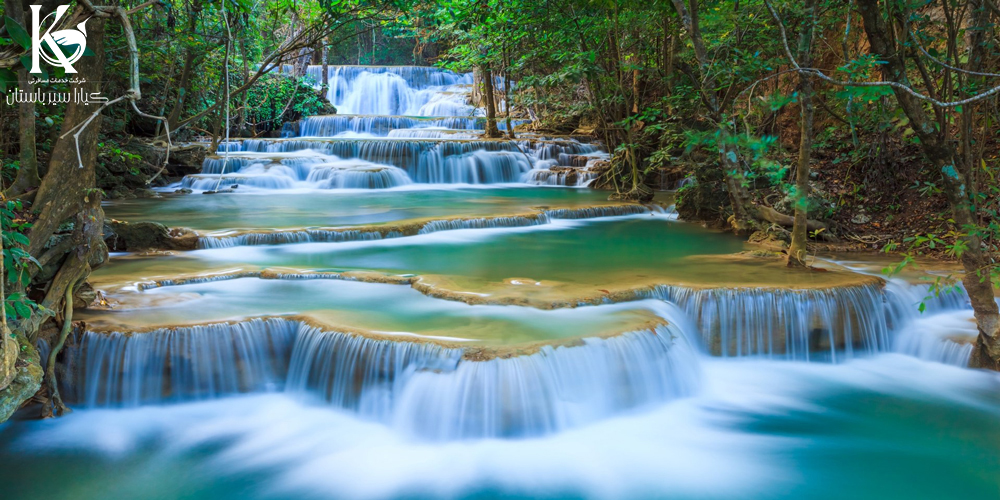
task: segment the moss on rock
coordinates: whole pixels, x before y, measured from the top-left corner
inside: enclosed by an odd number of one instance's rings
[[[18,355],[12,380],[7,386],[0,390],[0,422],[4,422],[19,409],[21,405],[35,394],[40,389],[43,375],[38,351],[23,336],[17,335],[16,344]]]

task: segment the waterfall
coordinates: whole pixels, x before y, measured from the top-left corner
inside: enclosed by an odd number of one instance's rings
[[[219,157],[206,157],[202,165],[201,174],[211,174],[234,173],[250,165],[254,160],[250,158],[230,157],[228,159]],[[238,147],[240,144],[234,144]]]
[[[889,345],[889,329],[881,285],[873,284],[809,290],[750,288],[721,288],[701,289],[673,286],[659,286],[639,296],[659,298],[677,304],[694,322],[708,351],[712,354],[726,357],[756,355],[775,356],[799,360],[828,358],[832,361],[886,350]]]
[[[328,66],[329,89],[327,96],[341,114],[436,116],[473,115],[474,108],[466,103],[466,94],[461,87],[472,84],[472,73],[460,75],[447,70],[431,67],[405,66],[387,67],[361,66]],[[310,66],[307,70],[307,75],[316,82],[322,81],[322,66]]]
[[[543,347],[535,354],[478,362],[461,362],[454,371],[423,371],[415,374],[404,389],[394,419],[395,424],[415,435],[440,439],[536,436],[595,421],[624,410],[688,395],[697,389],[699,378],[696,359],[677,331],[665,326],[648,331],[633,332],[606,339],[589,338],[579,347]]]
[[[205,191],[214,190],[218,187],[223,188],[233,188],[242,186],[266,189],[288,189],[293,187],[293,179],[282,175],[240,173],[236,174],[214,175],[187,175],[180,184],[181,188]]]
[[[917,306],[927,295],[927,286],[911,286],[899,280],[892,280],[884,289],[879,283],[803,290],[760,288],[717,288],[701,289],[677,286],[659,286],[650,291],[637,294],[642,298],[656,297],[676,304],[692,319],[705,347],[711,354],[721,356],[763,356],[802,360],[838,360],[893,350],[932,360],[961,364],[967,361],[971,346],[957,344],[946,338],[947,334],[962,334],[962,328],[938,330],[938,336],[928,336],[928,325],[917,324],[918,318],[960,310],[970,317],[972,312],[965,308],[963,295],[954,293],[926,299],[927,312],[921,313]]]
[[[256,319],[241,323],[224,323],[180,328],[162,329],[139,333],[103,333],[85,332],[76,348],[76,386],[67,392],[85,406],[129,406],[214,398],[236,393],[278,390],[282,388],[293,341],[298,328],[295,322],[271,319]]]
[[[466,437],[535,436],[582,424],[626,410],[691,394],[699,385],[697,358],[675,326],[661,326],[606,338],[586,338],[564,346],[541,346],[534,353],[484,360],[463,359],[464,350],[429,343],[402,341],[327,330],[294,320],[274,318],[137,332],[132,334],[85,332],[77,346],[68,351],[76,382],[65,390],[67,397],[89,407],[116,407],[215,398],[234,393],[280,391],[304,395],[398,427],[422,438],[447,439]]]
[[[455,183],[486,184],[515,182],[520,180],[522,174],[530,170],[531,166],[528,159],[518,153],[490,151],[484,149],[469,153],[437,156],[427,156],[412,175],[417,182],[430,183]]]
[[[569,209],[552,209],[543,211],[546,216],[555,219],[583,219],[629,215],[635,215],[654,212],[662,212],[662,209],[659,210],[642,205],[634,204],[616,205],[589,207]]]
[[[382,137],[436,138],[441,136],[441,130],[470,132],[465,138],[478,137],[485,128],[485,120],[480,117],[466,116],[397,116],[375,115],[326,115],[309,117],[301,121],[297,135],[304,137],[335,137],[350,133]],[[529,124],[529,120],[512,120],[512,125]]]
[[[561,171],[546,169],[533,169],[528,174],[525,182],[536,185],[559,186],[586,186],[592,181],[597,178],[597,174],[590,172],[582,172],[575,170]]]
[[[239,246],[258,245],[269,245],[314,242],[336,242],[376,240],[386,238],[400,237],[404,235],[397,231],[389,231],[383,232],[379,230],[364,231],[360,230],[305,230],[279,231],[256,233],[246,233],[230,236],[205,236],[199,237],[198,244],[199,248],[230,248]]]
[[[890,279],[886,286],[886,306],[888,323],[898,332],[894,340],[893,350],[920,358],[958,366],[967,366],[978,331],[971,308],[966,295],[961,287],[935,295],[928,285],[911,285],[900,279]],[[921,303],[925,307],[922,312],[919,307]]]
[[[413,373],[424,370],[441,371],[453,371],[460,361],[462,350],[441,347],[435,344],[372,339],[362,336],[325,331],[315,327],[304,325],[300,327],[289,370],[287,386],[289,390],[314,394],[338,407],[354,410],[363,415],[383,421],[392,413],[395,397]]]
[[[366,165],[345,167],[334,165],[321,165],[313,167],[306,181],[315,184],[317,188],[326,189],[351,188],[358,189],[382,189],[410,184],[411,182],[405,171],[396,167],[370,164]]]
[[[171,188],[206,190],[239,187],[273,190],[300,188],[329,189],[385,189],[413,183],[432,184],[471,184],[520,183],[551,186],[585,186],[597,175],[588,171],[591,160],[608,157],[599,146],[563,138],[522,138],[518,140],[480,140],[485,126],[484,111],[469,104],[473,76],[430,67],[402,67],[330,66],[328,97],[341,114],[307,117],[296,124],[284,124],[280,139],[249,139],[226,141],[219,146],[217,153],[229,153],[229,160],[212,156],[204,161],[201,175],[188,176]],[[319,166],[356,160],[369,163],[363,167],[318,170]],[[316,83],[322,79],[322,66],[310,66],[307,73]],[[513,119],[512,126],[531,122],[523,119]],[[506,121],[498,120],[498,128],[506,129]],[[287,157],[261,157],[262,153]],[[549,169],[566,166],[564,171]]]
[[[544,216],[532,217],[512,216],[514,217],[496,217],[461,219],[452,219],[433,221],[428,222],[421,227],[418,234],[426,234],[441,231],[467,229],[489,229],[533,226],[547,223],[549,221]]]

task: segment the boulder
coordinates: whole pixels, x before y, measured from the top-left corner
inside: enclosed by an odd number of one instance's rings
[[[0,387],[0,423],[6,421],[23,403],[34,395],[40,388],[43,375],[43,371],[40,365],[38,351],[19,334],[16,341],[12,341],[15,353],[20,353],[19,357],[15,354],[18,360],[14,367],[13,376],[7,385]],[[9,338],[9,334],[4,336]]]
[[[153,222],[143,222],[131,223],[112,219],[105,222],[104,238],[109,250],[114,251],[176,250],[191,250],[197,247],[198,235],[189,229],[183,228],[168,229],[164,225]]]

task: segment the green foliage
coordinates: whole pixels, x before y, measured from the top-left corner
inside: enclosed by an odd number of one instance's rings
[[[249,91],[247,100],[258,104],[247,110],[247,120],[258,132],[280,128],[283,122],[298,120],[306,116],[321,114],[327,114],[335,112],[325,99],[317,91],[311,81],[278,74],[269,74],[259,79]]]
[[[137,176],[141,174],[140,167],[142,158],[138,155],[122,149],[118,142],[109,141],[107,142],[102,142],[98,144],[98,161],[102,163],[116,163],[124,166],[126,171],[133,176]]]
[[[24,248],[30,243],[25,233],[32,225],[19,217],[23,209],[21,201],[11,200],[0,205],[0,224],[2,228],[5,289],[9,294],[4,299],[8,318],[12,320],[29,318],[40,307],[21,291],[27,287],[30,281],[29,266],[41,266]]]

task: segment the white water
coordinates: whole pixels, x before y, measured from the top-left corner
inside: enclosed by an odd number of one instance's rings
[[[219,398],[242,392],[285,392],[316,398],[373,420],[389,423],[400,431],[426,439],[450,439],[476,437],[524,437],[560,431],[634,408],[692,394],[700,384],[695,356],[680,330],[667,326],[606,339],[585,339],[582,345],[569,347],[542,347],[536,354],[484,361],[460,360],[463,350],[410,341],[374,340],[361,336],[330,331],[278,318],[233,324],[216,324],[132,334],[86,333],[80,341],[79,354],[71,354],[77,371],[66,383],[66,394],[90,407],[127,406]]]
[[[634,498],[842,498],[846,491],[851,498],[990,498],[996,491],[1000,455],[994,445],[1000,437],[994,424],[1000,417],[1000,381],[995,374],[963,370],[894,354],[841,365],[825,365],[733,360],[704,362],[704,386],[698,395],[539,438],[467,440],[444,443],[415,440],[393,428],[281,395],[263,395],[165,407],[146,407],[127,410],[80,410],[66,417],[10,428],[0,435],[0,465],[26,484],[10,498],[149,498],[403,498],[540,497],[613,499]],[[58,481],[33,480],[53,457],[80,456]]]
[[[483,184],[516,183],[581,186],[594,177],[586,171],[588,158],[607,157],[598,147],[565,138],[558,141],[521,140],[517,141],[479,141],[484,125],[483,110],[469,105],[472,77],[430,67],[383,67],[339,66],[329,67],[329,99],[338,109],[338,115],[307,117],[298,126],[284,129],[283,140],[253,139],[228,141],[218,148],[229,155],[206,158],[200,175],[190,176],[168,189],[185,188],[200,191],[225,191],[310,189],[384,189],[410,184]],[[557,166],[581,166],[578,176],[547,170]],[[309,76],[320,82],[321,66],[309,67]],[[527,122],[514,119],[513,126]]]

